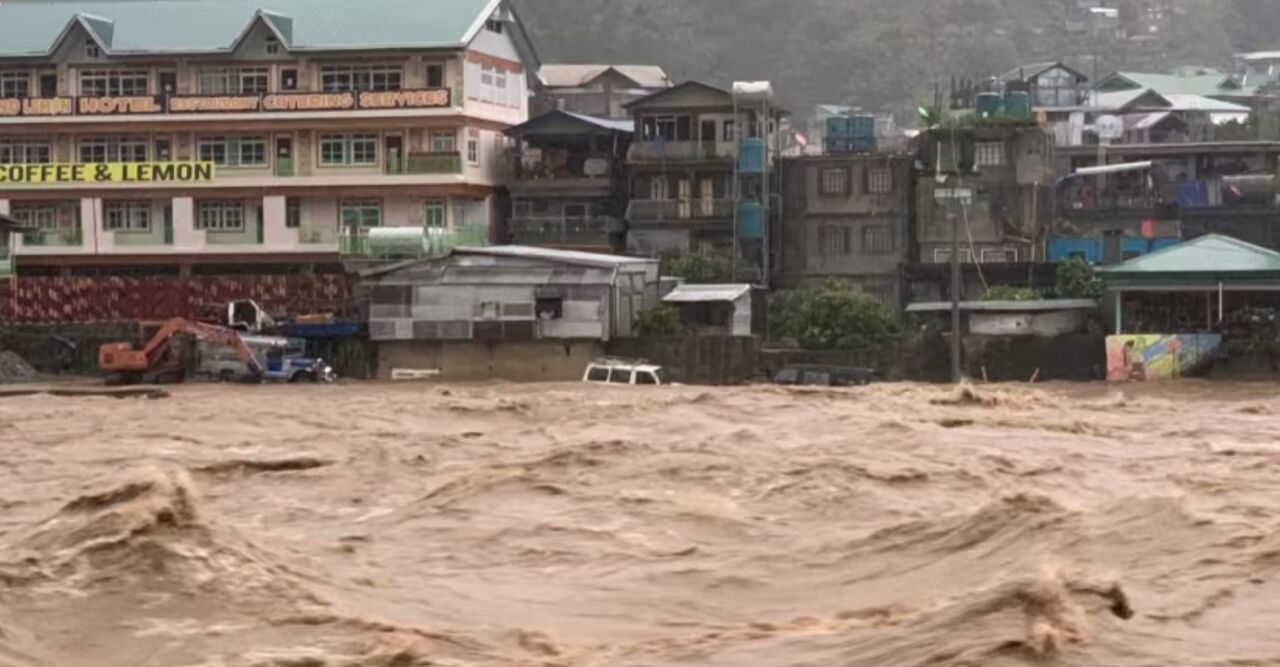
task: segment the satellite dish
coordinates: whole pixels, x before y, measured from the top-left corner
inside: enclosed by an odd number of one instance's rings
[[[1119,116],[1111,115],[1100,115],[1095,122],[1095,128],[1099,138],[1107,140],[1113,140],[1120,139],[1124,134],[1124,126],[1123,121]]]

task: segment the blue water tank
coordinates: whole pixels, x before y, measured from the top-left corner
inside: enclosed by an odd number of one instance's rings
[[[745,201],[740,203],[738,208],[737,229],[740,238],[763,238],[765,230],[766,219],[764,207],[760,203],[752,201]]]
[[[851,136],[855,138],[874,138],[876,120],[874,116],[870,115],[857,115],[850,118],[852,129]]]
[[[1181,242],[1179,238],[1173,237],[1163,237],[1161,238],[1156,238],[1151,240],[1151,251],[1153,252],[1177,245]]]
[[[756,174],[763,173],[765,169],[765,145],[763,140],[759,138],[746,138],[741,142],[739,153],[739,169],[740,173]]]
[[[1132,237],[1124,237],[1122,241],[1121,249],[1126,258],[1147,255],[1151,250],[1151,244],[1147,239]]]
[[[852,118],[841,116],[827,118],[826,124],[827,130],[827,137],[832,138],[845,138],[852,135]]]
[[[1022,91],[1009,91],[1004,98],[1004,112],[1010,116],[1020,118],[1030,118],[1032,114],[1032,107],[1029,93]]]
[[[1003,104],[1002,96],[999,93],[989,92],[979,93],[976,98],[975,109],[979,115],[987,115],[987,116],[999,114],[1002,110]]]

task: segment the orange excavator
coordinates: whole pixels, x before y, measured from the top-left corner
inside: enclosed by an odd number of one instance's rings
[[[137,349],[129,342],[108,343],[101,346],[99,352],[99,369],[107,373],[107,384],[140,384],[182,382],[185,378],[187,366],[179,349],[173,340],[176,335],[187,335],[196,339],[230,347],[254,375],[262,376],[263,368],[236,331],[222,327],[178,318],[174,318],[166,321],[141,349]]]

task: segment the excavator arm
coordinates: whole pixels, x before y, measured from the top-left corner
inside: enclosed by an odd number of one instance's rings
[[[109,343],[102,346],[99,352],[99,367],[103,372],[124,373],[145,373],[153,369],[166,355],[170,348],[173,336],[180,333],[188,334],[199,340],[225,345],[231,348],[239,359],[256,375],[262,374],[263,368],[236,331],[225,328],[179,318],[174,318],[165,322],[141,349],[135,349],[131,343]]]

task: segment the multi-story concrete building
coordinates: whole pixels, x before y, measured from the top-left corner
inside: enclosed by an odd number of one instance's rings
[[[773,145],[780,111],[770,118],[737,107],[731,92],[692,80],[627,104],[635,123],[635,137],[626,160],[631,180],[631,198],[628,208],[628,249],[639,254],[655,254],[675,250],[709,247],[733,251],[735,218],[742,217],[742,205],[757,211],[772,191],[734,192],[740,147],[751,144],[751,170],[758,171],[775,153],[766,147]]]
[[[518,18],[504,0],[52,0],[0,4],[0,214],[7,213],[38,230],[26,233],[14,248],[20,272],[55,274],[78,270],[180,274],[240,271],[278,272],[339,263],[340,251],[360,253],[369,227],[419,227],[428,238],[464,228],[488,228],[500,212],[496,196],[508,143],[504,130],[527,119],[527,73],[537,65]]]
[[[627,103],[670,87],[672,83],[662,68],[647,65],[553,64],[546,64],[539,69],[532,113],[538,115],[557,110],[611,119],[629,119],[630,115],[626,108]]]
[[[633,134],[632,121],[603,118],[562,111],[552,111],[506,131],[519,144],[513,147],[508,183],[513,209],[507,224],[506,239],[516,244],[616,253],[625,247],[626,226],[624,218],[628,186],[624,162]]]
[[[902,307],[902,269],[909,258],[911,245],[912,167],[909,155],[872,153],[864,154],[833,154],[780,160],[784,202],[780,233],[774,234],[776,255],[781,259],[775,283],[785,287],[810,285],[832,279],[853,283],[895,308]]]

